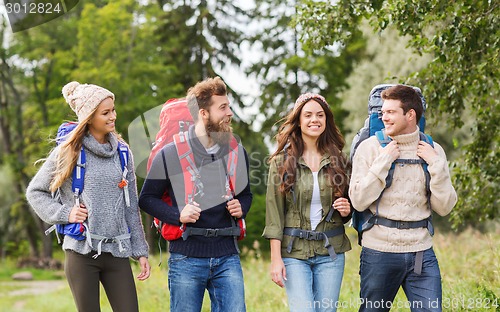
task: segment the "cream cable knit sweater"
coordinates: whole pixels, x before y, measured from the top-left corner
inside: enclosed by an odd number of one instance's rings
[[[395,169],[391,187],[385,190],[379,205],[379,215],[393,220],[416,221],[427,218],[432,212],[428,210],[424,173],[421,165],[402,165],[398,164]],[[354,208],[359,211],[370,209],[374,214],[376,210],[376,200],[385,187],[385,179],[392,163],[390,156],[385,154],[381,154],[381,147],[376,137],[373,136],[361,143],[355,154],[349,192],[350,198]],[[397,229],[375,225],[373,228],[363,233],[362,246],[384,252],[414,252],[429,249],[432,245],[432,238],[426,228],[411,229]],[[431,176],[430,184],[431,194],[431,209],[443,216],[449,213],[457,201],[457,195],[452,185],[445,153],[441,146],[434,142],[434,148],[438,155],[428,163],[428,169]],[[419,140],[419,128],[414,132],[409,134],[394,136],[393,140],[397,141],[400,152],[400,158],[409,159],[418,159],[416,153]]]

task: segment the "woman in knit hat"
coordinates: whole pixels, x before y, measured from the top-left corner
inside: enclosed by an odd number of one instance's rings
[[[145,237],[138,206],[136,182],[132,155],[126,144],[115,130],[116,116],[113,93],[97,85],[83,84],[73,81],[64,86],[62,90],[64,98],[78,117],[78,126],[67,135],[64,141],[53,150],[27,188],[26,196],[30,204],[41,219],[50,224],[82,223],[85,227],[86,239],[78,240],[69,235],[65,235],[62,247],[65,252],[65,271],[78,311],[100,311],[99,293],[101,281],[114,311],[138,311],[137,295],[129,258],[138,260],[141,271],[137,277],[141,281],[149,278],[148,247]],[[80,155],[85,155],[84,174],[84,188],[80,195],[73,190],[72,175]],[[127,162],[122,160],[128,158]]]
[[[344,253],[352,248],[344,230],[344,224],[350,219],[351,209],[347,196],[348,190],[348,160],[342,152],[344,140],[335,124],[333,114],[324,98],[319,94],[305,93],[298,98],[293,109],[285,119],[277,134],[277,150],[271,155],[266,200],[266,225],[263,236],[270,240],[271,254],[271,278],[278,286],[286,288],[290,311],[336,311],[345,264]]]

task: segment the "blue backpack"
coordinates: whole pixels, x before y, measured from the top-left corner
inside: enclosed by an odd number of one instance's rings
[[[426,182],[427,202],[430,210],[430,176],[427,163],[421,159],[398,159],[393,162],[386,178],[386,186],[379,196],[376,201],[376,213],[374,214],[368,209],[362,212],[354,211],[352,217],[352,225],[358,233],[358,242],[361,246],[362,233],[370,228],[374,225],[381,225],[394,228],[403,229],[426,227],[432,236],[434,232],[431,217],[418,221],[401,221],[384,218],[378,215],[379,204],[385,190],[391,186],[394,172],[396,164],[420,164],[424,171]],[[354,138],[351,146],[350,157],[352,162],[357,148],[361,142],[374,135],[375,135],[383,148],[392,140],[385,134],[381,111],[383,101],[381,97],[382,91],[390,87],[394,86],[394,84],[382,84],[376,86],[371,90],[368,101],[368,116],[363,127],[358,132]],[[419,122],[420,136],[420,140],[426,142],[434,147],[432,137],[424,133],[425,127],[425,118],[423,113]],[[420,96],[425,114],[426,108],[426,101],[418,87],[412,87]]]
[[[58,234],[67,235],[77,240],[83,240],[88,239],[86,233],[89,230],[85,222],[83,223],[79,223],[57,224],[53,225],[44,232],[47,235],[56,229],[56,235],[59,243],[62,243]],[[84,188],[84,183],[86,159],[86,155],[83,146],[82,147],[77,162],[73,170],[72,177],[72,189],[74,196],[76,205],[80,205],[79,198]],[[79,124],[75,122],[65,122],[59,126],[56,137],[56,145],[60,145],[76,127]],[[120,142],[118,145],[118,150],[121,164],[122,172],[127,172],[125,171],[129,158],[129,154],[128,147]]]

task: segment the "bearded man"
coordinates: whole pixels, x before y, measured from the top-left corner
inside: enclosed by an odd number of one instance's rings
[[[168,263],[168,283],[170,294],[170,311],[201,311],[205,290],[209,292],[212,311],[246,311],[245,302],[243,277],[236,239],[234,234],[235,218],[244,218],[249,211],[252,199],[249,182],[249,165],[247,153],[241,144],[236,141],[232,133],[231,123],[233,114],[227,94],[227,87],[220,77],[215,77],[199,82],[187,92],[188,107],[195,122],[182,137],[188,142],[195,163],[183,168],[174,143],[166,145],[154,159],[140,195],[139,206],[147,213],[169,224],[177,224],[184,227],[184,233],[181,239],[170,241],[169,247],[170,255]],[[186,170],[193,171],[194,190],[185,189]],[[171,196],[171,206],[161,199],[166,190]]]

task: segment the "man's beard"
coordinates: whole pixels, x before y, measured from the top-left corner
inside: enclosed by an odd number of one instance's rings
[[[213,122],[210,116],[206,125],[206,130],[208,135],[215,143],[220,144],[227,144],[230,142],[232,135],[232,128],[230,124],[231,118],[229,118],[229,123],[227,123],[228,119],[222,119],[219,123]]]

